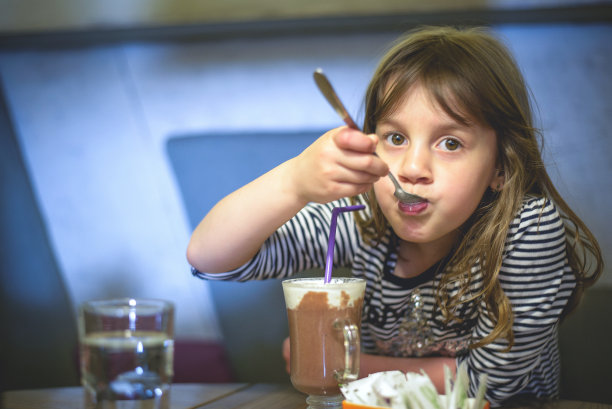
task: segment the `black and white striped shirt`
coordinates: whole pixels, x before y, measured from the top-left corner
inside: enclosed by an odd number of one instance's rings
[[[528,393],[541,397],[559,397],[560,363],[557,337],[559,317],[575,286],[575,278],[568,264],[565,249],[565,230],[560,216],[552,202],[542,198],[526,198],[509,229],[502,266],[498,279],[512,306],[514,317],[514,347],[506,352],[507,340],[499,339],[483,347],[468,350],[468,344],[489,334],[494,325],[489,319],[484,304],[473,306],[463,305],[459,313],[463,321],[446,323],[436,307],[434,294],[444,271],[443,260],[415,278],[402,278],[393,274],[397,257],[397,240],[390,230],[377,246],[373,246],[363,240],[356,226],[353,213],[339,213],[333,265],[351,268],[353,276],[364,278],[367,282],[362,323],[362,350],[367,353],[405,357],[435,355],[455,356],[458,364],[464,362],[467,366],[473,396],[481,373],[488,374],[487,398],[493,407],[518,394]],[[307,269],[324,267],[332,211],[333,207],[349,205],[348,200],[344,199],[323,205],[309,204],[267,240],[255,257],[239,269],[221,274],[192,273],[202,278],[245,281],[254,279],[283,278]],[[473,269],[473,287],[476,291],[482,284],[479,266],[475,265]]]

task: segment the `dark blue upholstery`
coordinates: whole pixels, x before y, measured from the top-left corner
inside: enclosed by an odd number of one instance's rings
[[[0,88],[0,312],[0,390],[77,385],[77,343],[76,324],[71,303],[51,248],[45,227],[15,136],[3,97],[3,93]]]
[[[573,400],[579,400],[612,404],[612,389],[610,385],[610,371],[612,367],[612,349],[610,340],[612,339],[612,288],[603,286],[598,286],[587,290],[578,308],[565,319],[560,328],[560,343],[562,362],[562,398]]]

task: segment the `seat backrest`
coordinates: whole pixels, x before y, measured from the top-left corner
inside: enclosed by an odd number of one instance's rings
[[[562,375],[562,399],[577,400],[612,404],[612,389],[610,385],[610,370],[612,366],[612,350],[609,343],[612,338],[612,288],[603,285],[599,285],[586,291],[578,308],[567,317],[560,327],[560,340]]]
[[[72,306],[65,287],[63,278],[56,262],[36,200],[4,101],[2,90],[0,89],[0,336],[0,390],[20,389],[78,385],[77,344],[76,324]]]
[[[167,151],[179,185],[190,224],[194,228],[215,203],[228,194],[286,160],[298,154],[323,133],[316,131],[295,133],[275,131],[249,134],[243,133],[221,133],[169,138]],[[288,334],[287,318],[280,280],[267,280],[242,283],[208,281],[228,356],[236,380],[242,382],[288,382],[281,353],[281,343]],[[248,212],[248,202],[244,208]]]

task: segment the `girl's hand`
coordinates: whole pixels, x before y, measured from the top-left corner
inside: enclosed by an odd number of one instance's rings
[[[328,131],[299,155],[285,162],[225,197],[213,207],[193,232],[187,252],[188,262],[200,271],[210,273],[226,272],[241,266],[254,256],[268,237],[277,229],[293,217],[309,202],[325,203],[365,192],[381,177],[388,173],[388,167],[381,159],[373,155],[377,142],[376,135],[366,135],[347,126]]]
[[[370,188],[379,178],[387,175],[389,171],[388,166],[381,159],[374,155],[378,139],[375,135],[368,135],[343,125],[326,133],[295,158],[289,161],[291,168],[289,183],[293,184],[296,194],[305,203],[311,202],[326,203],[344,197],[348,197],[367,192]]]

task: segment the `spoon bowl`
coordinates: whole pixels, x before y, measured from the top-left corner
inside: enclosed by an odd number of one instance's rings
[[[351,117],[336,93],[326,76],[320,68],[315,70],[313,77],[319,89],[330,104],[342,119],[346,125],[353,129],[360,130],[360,129]],[[409,193],[402,189],[399,183],[393,174],[389,171],[388,175],[392,182],[395,188],[394,195],[400,202],[407,204],[416,203],[425,201],[425,199],[417,195]],[[378,156],[375,152],[374,155]]]

